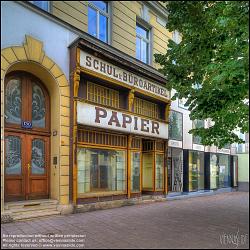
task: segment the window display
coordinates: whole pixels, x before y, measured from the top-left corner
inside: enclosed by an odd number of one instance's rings
[[[210,189],[214,189],[218,188],[219,182],[219,171],[218,162],[218,158],[216,154],[211,154],[210,157]]]
[[[132,152],[131,163],[131,191],[134,192],[140,192],[140,152]]]
[[[119,191],[126,191],[126,155],[125,151],[106,150],[100,149],[78,148],[78,186],[78,194],[93,192]]]
[[[228,155],[219,155],[219,187],[221,188],[226,187],[230,187],[230,156]]]
[[[156,187],[154,188],[159,189],[163,189],[164,185],[164,155],[162,154],[156,154],[156,161],[155,172],[156,170],[155,177],[155,183]]]
[[[194,191],[203,190],[204,188],[204,154],[203,152],[189,151],[189,191]]]

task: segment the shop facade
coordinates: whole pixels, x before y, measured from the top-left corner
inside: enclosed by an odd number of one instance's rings
[[[73,200],[75,204],[82,204],[93,202],[123,199],[139,197],[145,194],[156,195],[164,195],[167,191],[167,182],[166,177],[168,141],[168,119],[170,102],[169,93],[162,83],[166,80],[155,71],[148,72],[128,63],[122,58],[118,58],[111,52],[107,53],[96,45],[91,44],[84,39],[80,39],[71,46],[72,69],[74,92],[72,116],[73,128],[72,134],[74,139],[72,151],[74,155],[73,174]]]

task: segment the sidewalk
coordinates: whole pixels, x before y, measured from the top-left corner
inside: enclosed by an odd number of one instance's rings
[[[232,192],[230,193],[224,193],[208,196],[198,197],[190,199],[174,200],[144,204],[113,209],[67,215],[69,216],[56,216],[28,221],[5,224],[1,224],[1,233],[7,235],[33,235],[37,234],[46,235],[50,235],[54,239],[63,235],[70,234],[69,239],[73,239],[72,234],[83,236],[85,243],[80,248],[179,248],[249,248],[249,192]],[[74,247],[80,247],[80,240]],[[2,237],[2,248],[3,246],[3,239],[7,239]],[[231,242],[233,236],[235,240]]]

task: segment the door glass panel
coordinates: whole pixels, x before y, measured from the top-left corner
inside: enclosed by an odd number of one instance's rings
[[[164,179],[164,173],[163,175],[164,167],[164,155],[162,154],[156,154],[156,170],[155,168],[156,174],[155,176],[156,180],[155,178],[156,189],[163,189]]]
[[[152,177],[153,173],[153,153],[143,153],[143,188],[147,189],[152,189],[153,187],[153,181]]]
[[[37,84],[33,83],[32,90],[32,123],[33,127],[36,127],[45,128],[45,100],[43,92],[41,88]]]
[[[139,192],[140,190],[140,152],[132,152],[131,163],[131,191],[134,192]]]
[[[21,124],[21,83],[19,79],[13,79],[9,81],[6,87],[5,102],[5,121],[9,123],[20,124]]]
[[[22,166],[21,157],[21,141],[20,137],[14,136],[7,136],[5,140],[6,144],[5,164],[5,170],[6,174],[13,174],[17,175],[21,174],[21,164]]]
[[[39,139],[36,139],[32,140],[32,155],[31,166],[32,174],[44,174],[45,172],[45,144],[43,140]]]

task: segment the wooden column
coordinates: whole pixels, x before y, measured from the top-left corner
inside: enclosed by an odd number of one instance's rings
[[[132,89],[129,91],[128,100],[128,107],[129,111],[132,111],[134,100],[134,91],[136,90]]]
[[[131,150],[132,136],[130,135],[128,135],[128,139],[127,152],[127,188],[128,200],[131,196]]]
[[[77,104],[78,92],[80,80],[80,68],[79,64],[80,60],[80,50],[81,49],[77,48],[77,54],[76,52],[77,59],[76,57],[77,61],[76,67],[74,71],[73,80],[73,153],[72,151],[73,155],[73,202],[76,206],[77,196]]]

